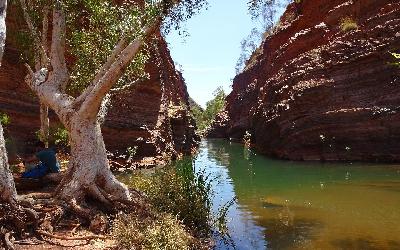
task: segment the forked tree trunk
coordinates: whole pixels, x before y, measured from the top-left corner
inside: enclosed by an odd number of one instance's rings
[[[71,146],[71,159],[69,165],[68,173],[61,184],[58,196],[65,200],[69,200],[74,199],[79,200],[83,199],[85,195],[89,195],[102,201],[110,202],[114,200],[125,201],[131,201],[130,193],[128,189],[123,183],[119,182],[111,172],[106,154],[106,150],[101,131],[100,123],[95,119],[83,119],[77,115],[71,118],[69,131]]]
[[[0,202],[15,203],[17,195],[15,185],[12,174],[9,168],[8,161],[3,132],[3,127],[0,121]],[[0,65],[1,67],[1,62],[4,51],[5,42],[6,36],[6,26],[5,22],[6,14],[7,0],[0,0]]]
[[[116,201],[132,204],[132,195],[124,184],[117,180],[110,170],[100,126],[99,117],[103,115],[102,109],[103,100],[109,91],[122,75],[141,47],[145,38],[154,32],[159,23],[155,23],[150,27],[146,27],[142,36],[133,41],[129,41],[123,36],[116,46],[107,61],[97,73],[92,82],[79,97],[75,98],[65,93],[65,85],[69,80],[65,59],[65,16],[59,2],[55,1],[53,12],[52,33],[50,52],[50,58],[45,58],[41,61],[48,61],[52,66],[33,71],[28,65],[28,69],[31,77],[27,82],[31,89],[36,93],[43,104],[53,109],[69,133],[71,145],[71,156],[68,171],[56,191],[55,196],[69,203],[79,203],[88,195],[107,203],[112,204]],[[20,0],[25,14],[25,19],[29,27],[33,26],[27,13],[24,0]],[[38,49],[45,51],[38,41]],[[33,33],[38,33],[32,27]],[[46,56],[45,52],[41,53]]]

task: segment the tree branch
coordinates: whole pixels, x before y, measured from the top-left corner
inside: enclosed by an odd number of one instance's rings
[[[159,22],[155,22],[152,26],[144,28],[144,35],[141,37],[131,42],[129,45],[124,48],[115,60],[110,66],[106,73],[97,81],[92,89],[83,102],[81,107],[79,111],[82,116],[86,116],[88,118],[92,118],[96,117],[99,111],[103,98],[109,91],[112,87],[120,78],[123,74],[126,68],[136,55],[141,47],[144,41],[149,35],[153,34],[158,26]]]
[[[101,68],[96,75],[91,85],[86,88],[82,94],[78,97],[76,99],[73,104],[79,104],[83,102],[93,89],[97,82],[101,79],[118,57],[124,48],[128,45],[128,41],[125,36],[122,36],[122,37],[112,52],[112,53],[108,58],[106,62]]]
[[[43,12],[42,32],[41,37],[41,43],[45,51],[47,56],[48,56],[49,51],[48,50],[48,38],[47,40],[49,22],[48,18],[49,12],[49,7],[47,6],[45,6]]]
[[[26,23],[27,23],[28,28],[34,40],[34,47],[35,45],[37,51],[40,53],[40,57],[42,61],[43,65],[43,66],[48,65],[49,61],[49,60],[38,35],[38,33],[35,27],[34,26],[32,21],[29,15],[25,0],[20,0],[20,3],[23,11],[23,15]]]
[[[65,38],[66,34],[65,17],[64,11],[62,10],[61,3],[57,0],[53,9],[53,25],[51,46],[50,57],[51,65],[53,69],[52,73],[52,77],[55,79],[60,90],[63,92],[65,91],[66,85],[68,82],[68,72],[65,60]]]

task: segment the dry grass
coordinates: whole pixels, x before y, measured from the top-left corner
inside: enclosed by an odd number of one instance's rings
[[[181,222],[171,215],[165,213],[161,213],[153,217],[142,218],[135,214],[126,215],[121,213],[114,222],[112,234],[119,247],[123,249],[159,249],[178,250],[193,249],[196,241],[185,229]]]

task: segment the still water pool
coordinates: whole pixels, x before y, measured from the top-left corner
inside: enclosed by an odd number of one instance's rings
[[[228,227],[236,249],[400,249],[400,165],[385,165],[358,163],[316,163],[281,161],[268,158],[246,149],[243,145],[222,140],[204,140],[200,146],[199,153],[194,159],[195,171],[203,171],[218,179],[213,184],[215,209],[237,196],[236,201],[228,213]],[[222,241],[217,243],[217,249],[232,249]]]

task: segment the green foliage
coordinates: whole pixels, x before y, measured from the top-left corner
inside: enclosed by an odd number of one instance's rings
[[[248,6],[248,12],[252,19],[258,23],[262,24],[262,29],[254,28],[251,30],[250,34],[241,41],[241,53],[235,67],[237,75],[248,65],[253,54],[255,54],[261,42],[264,38],[264,34],[269,32],[273,29],[276,22],[277,14],[281,9],[286,7],[288,3],[293,0],[250,0],[247,2]]]
[[[55,145],[64,146],[69,146],[69,135],[67,130],[66,129],[62,127],[58,127],[53,131],[54,132],[50,131],[51,138],[53,139]]]
[[[136,173],[120,177],[129,187],[145,192],[153,208],[155,213],[161,215],[157,219],[162,219],[166,215],[170,214],[177,218],[191,234],[198,238],[209,238],[212,232],[229,242],[229,235],[226,224],[227,214],[228,211],[235,201],[235,198],[219,208],[218,213],[212,214],[212,195],[211,186],[213,182],[204,172],[196,172],[191,159],[186,158],[175,163],[175,165],[163,168],[158,170],[153,174]],[[127,241],[135,241],[135,236],[133,238]],[[131,234],[127,233],[125,239]]]
[[[200,10],[205,8],[209,5],[207,0],[162,0],[160,5],[162,14],[165,18],[162,26],[162,30],[165,35],[172,30],[179,30],[182,23],[186,22],[189,19],[193,16],[199,13]],[[152,3],[155,0],[151,0]]]
[[[128,182],[130,186],[143,191],[147,194],[152,204],[157,211],[170,213],[177,216],[189,229],[199,235],[208,235],[210,232],[211,198],[210,193],[211,184],[203,173],[195,174],[190,160],[184,160],[177,163],[175,168],[170,167],[159,171],[155,174],[151,176],[136,175],[131,177]]]
[[[72,54],[75,59],[71,72],[71,79],[73,83],[68,86],[71,93],[78,93],[89,85],[97,72],[107,59],[118,42],[122,34],[126,35],[130,41],[142,35],[142,29],[146,24],[153,23],[158,13],[152,5],[147,4],[142,8],[136,4],[128,3],[117,5],[111,1],[105,0],[72,0],[64,2],[67,15],[66,19],[68,28],[67,41]],[[146,51],[142,49],[127,69],[126,74],[118,81],[117,88],[125,83],[131,82],[138,78],[145,77],[144,68],[144,64],[148,58]]]
[[[343,32],[347,32],[349,31],[358,29],[358,25],[354,20],[353,18],[349,17],[344,17],[346,18],[342,18],[340,22],[340,27]]]
[[[10,118],[7,114],[3,113],[0,112],[0,123],[4,126],[6,126],[10,124],[11,123],[11,119]]]
[[[134,146],[132,147],[128,147],[126,151],[128,156],[127,162],[132,162],[134,157],[135,156],[137,152],[138,146]]]
[[[206,109],[202,111],[201,107],[192,105],[191,110],[192,115],[194,118],[196,122],[199,131],[203,131],[209,127],[213,121],[216,115],[221,111],[222,111],[225,106],[225,100],[226,96],[222,87],[218,87],[214,92],[214,99],[211,100],[206,103]]]
[[[155,24],[157,19],[162,21],[165,34],[172,28],[179,28],[180,24],[196,14],[208,2],[204,0],[167,0],[157,1],[153,0],[137,1],[119,1],[99,0],[60,0],[66,14],[67,33],[66,38],[68,65],[71,75],[71,80],[67,87],[69,94],[77,95],[90,84],[99,69],[103,65],[122,36],[126,36],[129,41],[143,35],[143,26]],[[148,77],[144,70],[144,65],[149,56],[148,51],[154,44],[148,41],[125,71],[124,76],[119,79],[116,88],[131,83],[138,79]],[[19,29],[13,29],[14,39],[23,53],[21,58],[34,67],[33,55],[38,56],[38,51],[33,46],[33,37],[27,32],[21,8],[18,11],[19,21],[23,25],[18,25]],[[39,36],[41,32],[44,9],[52,6],[53,0],[26,0],[30,16]]]
[[[69,145],[69,134],[67,130],[64,127],[60,126],[58,127],[51,127],[49,130],[49,141],[48,141],[50,145],[55,145],[63,147],[68,147]],[[35,134],[38,140],[43,141],[43,138],[41,138],[41,134],[40,130],[39,130],[35,132]]]
[[[187,232],[182,224],[172,215],[164,213],[160,213],[155,216],[155,218],[149,217],[142,218],[136,212],[128,215],[120,214],[113,223],[112,234],[118,245],[122,249],[168,249],[172,250],[189,249],[194,248],[193,244],[195,242],[192,236]]]

